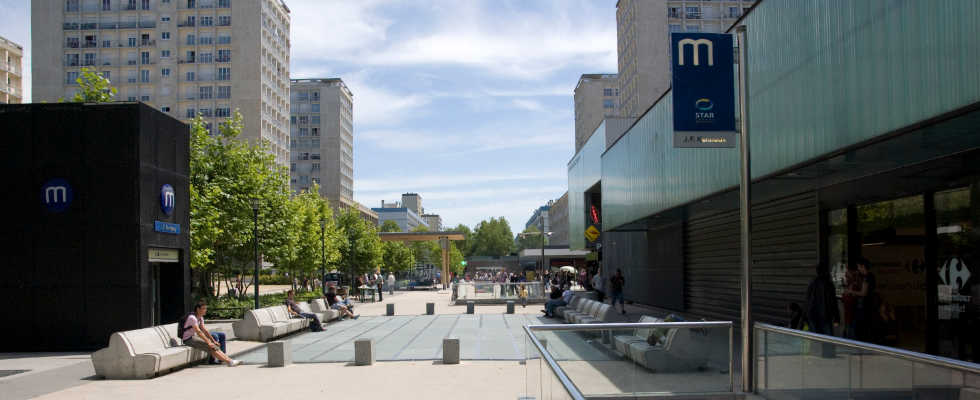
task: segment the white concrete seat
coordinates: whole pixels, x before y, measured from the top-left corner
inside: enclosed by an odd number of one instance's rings
[[[574,317],[577,315],[581,315],[587,312],[588,308],[593,304],[598,302],[586,299],[584,299],[576,305],[575,309],[566,309],[564,313],[564,317],[565,321],[570,323],[574,323]]]
[[[630,335],[618,335],[613,337],[614,348],[625,355],[628,355],[629,350],[628,348],[631,343],[638,342],[645,342],[652,332],[653,328],[638,328]],[[655,322],[659,322],[663,321],[659,318],[643,315],[638,322],[642,323]]]
[[[579,323],[585,324],[610,322],[612,316],[615,312],[611,305],[599,303],[599,306],[594,308],[590,314],[579,318]]]
[[[596,311],[600,307],[605,304],[595,301],[589,300],[587,305],[581,313],[576,313],[571,316],[571,322],[576,324],[581,323],[584,318],[592,316]]]
[[[253,310],[246,311],[244,319],[233,324],[236,337],[243,340],[258,341],[268,341],[281,336],[301,330],[306,329],[309,323],[307,319],[303,318],[290,318],[290,317],[285,305],[281,305]]]
[[[176,340],[177,323],[114,333],[109,338],[109,346],[92,354],[92,362],[97,375],[110,379],[147,379],[168,371],[203,359],[207,356],[205,352],[193,349]]]
[[[339,318],[340,312],[336,310],[329,308],[326,303],[324,299],[316,299],[310,302],[310,306],[314,313],[318,314],[321,318],[321,322],[327,322]]]
[[[555,308],[554,313],[556,317],[564,319],[564,314],[566,310],[574,310],[576,305],[581,302],[585,300],[585,298],[579,295],[575,295],[569,304],[565,306],[560,306]]]
[[[717,347],[712,342],[722,340],[727,340],[727,333],[719,329],[709,329],[705,331],[689,329],[669,329],[664,343],[651,346],[645,341],[629,343],[629,357],[636,363],[644,366],[651,370],[661,372],[691,372],[709,366],[712,350]]]

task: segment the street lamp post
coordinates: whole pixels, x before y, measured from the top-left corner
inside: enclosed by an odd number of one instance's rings
[[[250,201],[253,212],[254,225],[253,226],[253,244],[255,257],[254,278],[254,309],[260,309],[259,300],[259,262],[258,239],[257,223],[258,219],[259,202],[259,198],[252,198]]]
[[[325,278],[325,239],[325,227],[327,222],[325,218],[321,218],[320,222],[321,232],[321,276],[322,294],[326,294],[327,290],[327,286]]]

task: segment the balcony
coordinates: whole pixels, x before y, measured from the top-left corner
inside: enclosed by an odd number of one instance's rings
[[[139,24],[140,28],[155,28],[156,26],[156,22],[155,20],[153,21],[140,21]]]
[[[216,60],[217,63],[230,63],[231,61],[231,57],[217,57]]]
[[[83,48],[98,48],[98,42],[94,41],[86,41],[88,42],[84,42],[81,46]]]
[[[140,46],[156,46],[156,41],[154,40],[143,40],[140,42]]]
[[[76,61],[65,61],[64,66],[69,67],[77,67],[80,65],[79,61],[75,60]]]
[[[134,66],[138,64],[137,60],[127,60],[127,65],[129,65]]]
[[[195,63],[195,59],[193,58],[189,58],[191,59],[180,59],[178,60],[178,64],[191,64]]]
[[[196,23],[197,22],[188,20],[189,21],[185,21],[178,23],[178,27],[192,27],[196,26]]]

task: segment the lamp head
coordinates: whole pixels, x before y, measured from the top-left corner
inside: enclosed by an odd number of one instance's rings
[[[250,200],[250,204],[253,211],[258,211],[260,202],[261,201],[257,198],[251,198]]]

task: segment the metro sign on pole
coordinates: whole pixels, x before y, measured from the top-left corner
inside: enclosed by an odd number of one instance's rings
[[[672,88],[674,136],[674,147],[705,148],[734,148],[735,126],[735,112],[733,44],[732,36],[725,34],[694,33],[671,33],[672,59]]]

